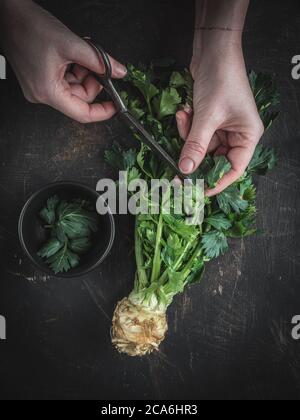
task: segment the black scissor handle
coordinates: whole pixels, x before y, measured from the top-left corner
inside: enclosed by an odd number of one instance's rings
[[[104,65],[105,71],[106,72],[102,75],[98,75],[103,78],[110,79],[112,78],[112,68],[110,60],[108,55],[104,49],[99,45],[95,43],[88,37],[84,37],[84,40],[95,50],[97,54],[102,60]]]
[[[128,111],[128,110],[122,99],[113,84],[112,79],[112,68],[110,60],[108,55],[102,47],[95,43],[89,38],[85,37],[84,39],[96,52],[99,57],[103,61],[105,69],[105,73],[103,75],[95,73],[93,73],[94,76],[103,87],[108,94],[111,98],[117,108],[119,112],[124,113]]]

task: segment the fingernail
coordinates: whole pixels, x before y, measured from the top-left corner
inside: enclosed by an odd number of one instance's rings
[[[180,162],[180,168],[182,172],[188,174],[193,172],[195,165],[194,161],[189,158],[183,158]]]
[[[127,70],[126,67],[121,64],[118,63],[115,68],[116,73],[118,76],[122,76],[122,77],[126,75],[127,74]]]
[[[189,116],[192,112],[192,108],[188,105],[185,105],[183,109],[184,109],[184,110]]]
[[[180,116],[176,115],[177,122],[180,124],[182,124],[182,118]]]

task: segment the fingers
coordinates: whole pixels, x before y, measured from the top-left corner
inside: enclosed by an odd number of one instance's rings
[[[72,94],[78,97],[84,101],[88,103],[92,103],[95,100],[102,90],[102,87],[92,75],[88,75],[82,84],[76,83],[74,83],[70,84],[70,87]]]
[[[244,171],[244,170],[241,172],[234,169],[231,169],[228,173],[224,175],[222,179],[219,182],[216,188],[209,190],[206,191],[205,195],[208,197],[212,197],[219,194],[229,187],[232,184],[238,180],[242,175]]]
[[[88,75],[90,72],[89,70],[77,64],[75,64],[72,68],[71,72],[67,74],[70,75],[72,77],[73,75],[73,81],[72,79],[71,83],[82,83]]]
[[[243,175],[246,170],[253,155],[255,150],[256,144],[252,142],[245,142],[245,146],[238,147],[231,149],[227,155],[228,158],[231,163],[232,167],[230,171],[224,175],[215,188],[210,190],[206,191],[206,196],[211,197],[221,193],[223,191],[238,180]]]
[[[219,133],[215,133],[209,145],[207,152],[209,153],[213,153],[217,156],[219,153],[219,151],[222,146],[222,142],[218,134]],[[221,154],[225,154],[227,153],[223,153]]]
[[[180,137],[185,141],[187,138],[189,134],[191,127],[191,117],[188,113],[183,110],[182,111],[178,111],[176,115],[177,124]]]
[[[48,103],[49,105],[73,119],[81,123],[89,123],[108,120],[116,114],[116,110],[112,102],[107,102],[90,104],[78,96],[74,94],[70,88],[60,92],[56,95],[55,99]]]
[[[65,75],[65,79],[68,83],[73,84],[78,83],[78,81],[75,75],[71,72],[67,72]]]
[[[105,70],[104,65],[99,55],[93,47],[83,40],[79,39],[81,41],[72,49],[71,55],[68,59],[91,71],[99,74],[103,74]],[[115,78],[122,78],[126,75],[127,71],[125,66],[117,61],[111,57],[109,57],[111,62],[112,70],[112,76]]]
[[[192,126],[182,151],[180,160],[179,165],[181,171],[185,174],[190,174],[194,172],[199,166],[205,157],[210,143],[214,134],[217,129],[211,122],[211,119],[203,120],[194,115]],[[208,123],[209,120],[210,126]]]

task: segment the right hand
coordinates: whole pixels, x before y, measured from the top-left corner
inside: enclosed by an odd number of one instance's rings
[[[232,167],[230,171],[225,174],[214,189],[207,191],[207,196],[213,196],[219,194],[240,178],[245,171],[252,157],[256,147],[264,131],[264,127],[259,115],[255,101],[249,84],[240,40],[233,42],[231,38],[237,36],[222,32],[206,35],[203,44],[203,49],[198,57],[194,57],[191,66],[191,71],[195,82],[194,87],[194,112],[178,111],[177,117],[179,132],[185,142],[180,159],[180,168],[184,174],[193,173],[200,165],[208,152],[217,155],[225,155],[230,162]]]
[[[3,49],[15,72],[26,99],[33,103],[47,104],[73,119],[82,123],[87,123],[108,120],[116,113],[116,109],[112,102],[93,103],[103,88],[93,76],[91,72],[100,74],[104,72],[104,66],[94,49],[85,41],[73,33],[58,20],[31,0],[3,0],[0,20],[2,44]],[[111,57],[112,70],[114,78],[123,78],[126,74],[126,68]]]

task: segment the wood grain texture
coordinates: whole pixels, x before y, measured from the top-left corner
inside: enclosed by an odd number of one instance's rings
[[[100,177],[114,175],[103,159],[103,152],[116,140],[130,144],[130,135],[116,119],[106,123],[82,126],[46,107],[28,104],[24,99],[10,69],[7,82],[0,81],[0,313],[8,318],[8,340],[0,344],[0,397],[14,398],[177,399],[275,399],[300,398],[300,344],[291,340],[291,318],[300,312],[300,259],[299,236],[300,224],[300,124],[299,119],[300,83],[291,79],[291,57],[299,53],[300,21],[300,5],[298,0],[279,2],[268,0],[252,0],[244,39],[247,68],[275,72],[282,99],[281,116],[263,141],[278,150],[280,161],[278,168],[270,175],[259,179],[258,222],[261,234],[242,241],[233,241],[229,254],[209,265],[202,283],[177,298],[169,312],[169,334],[159,353],[142,359],[129,359],[116,353],[110,344],[110,321],[116,302],[131,290],[135,271],[133,245],[133,220],[129,217],[117,217],[117,238],[111,255],[98,271],[80,280],[59,280],[47,277],[33,269],[23,257],[17,238],[17,223],[19,212],[27,197],[44,184],[56,180],[77,179],[93,187]],[[92,35],[113,55],[124,61],[150,61],[153,57],[174,56],[181,66],[187,65],[191,53],[193,25],[193,1],[165,0],[86,1],[82,0],[45,0],[40,2],[79,34]]]

